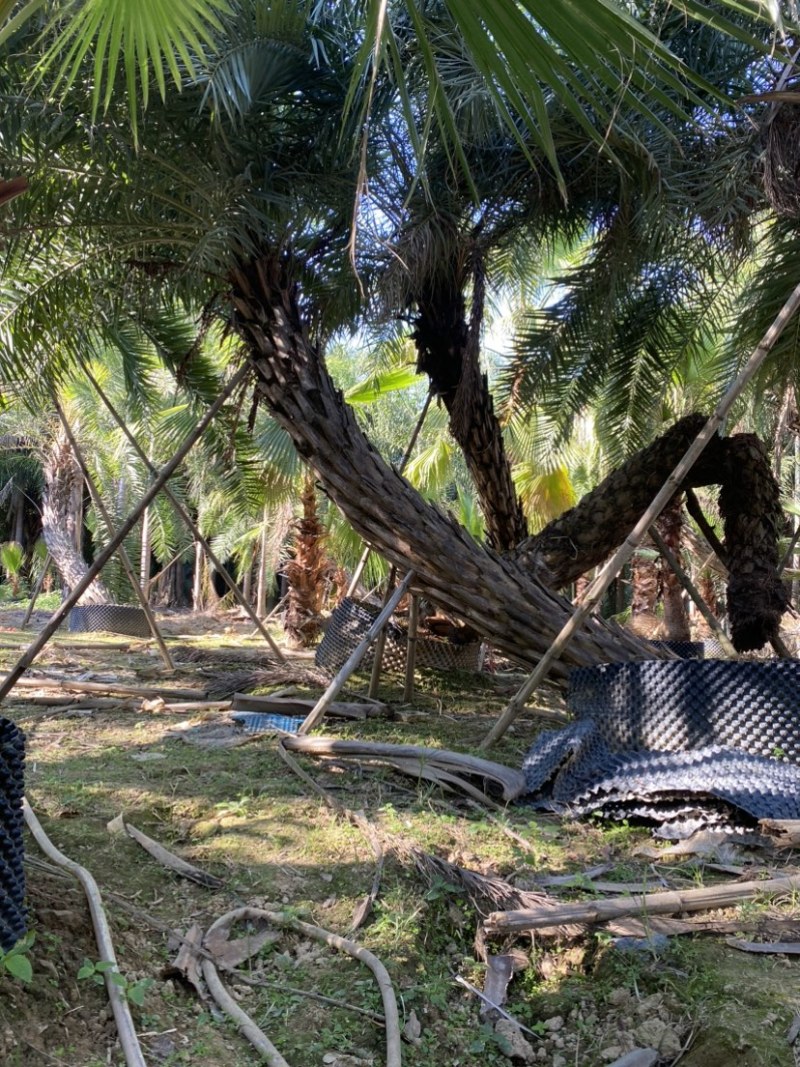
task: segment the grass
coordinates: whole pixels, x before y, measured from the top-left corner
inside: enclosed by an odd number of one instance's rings
[[[374,858],[360,831],[335,815],[286,768],[268,737],[234,749],[208,751],[177,741],[171,733],[181,716],[128,707],[97,709],[89,718],[70,718],[71,709],[34,706],[22,695],[5,709],[28,733],[27,793],[54,843],[93,872],[106,896],[122,973],[129,984],[155,979],[135,1013],[149,1059],[164,1064],[212,1063],[232,1067],[253,1063],[253,1054],[241,1037],[178,983],[161,975],[177,949],[141,915],[183,932],[195,920],[203,926],[243,901],[274,910],[291,907],[324,928],[344,933],[372,880]],[[619,1030],[644,1025],[638,1012],[651,996],[663,997],[662,1020],[685,1042],[694,1031],[694,1044],[680,1062],[686,1066],[791,1063],[782,1032],[794,1012],[793,963],[744,955],[717,941],[672,938],[665,954],[621,952],[607,934],[560,942],[540,937],[490,947],[515,952],[521,967],[511,985],[508,1010],[533,1032],[532,1047],[586,1067],[606,1062]],[[364,810],[388,843],[407,842],[459,865],[529,885],[540,875],[579,872],[602,862],[613,866],[605,878],[636,884],[650,873],[649,863],[635,854],[648,832],[632,825],[558,820],[520,805],[496,813],[387,770],[336,767],[304,760],[306,770],[348,807]],[[415,1016],[421,1024],[419,1043],[403,1047],[406,1067],[491,1067],[509,1062],[503,1039],[480,1018],[478,1000],[454,980],[457,975],[481,989],[486,969],[473,948],[479,917],[464,894],[441,879],[428,881],[390,847],[376,907],[358,939],[384,961],[394,981],[403,1021]],[[94,1061],[120,1063],[104,1016],[104,992],[76,979],[82,964],[97,958],[80,893],[61,878],[31,867],[34,985],[29,989],[0,978],[0,1063],[55,1063],[85,1067]],[[311,991],[371,1011],[381,1011],[380,997],[369,973],[355,962],[289,934],[244,966],[266,989],[227,978],[237,998],[294,1066],[318,1064],[329,1051],[382,1061],[382,1032],[366,1015],[304,998],[297,990]],[[328,734],[474,751],[515,687],[514,681],[420,672],[413,712],[402,721],[324,724]],[[111,673],[122,682],[160,678],[160,664],[143,642],[126,650],[60,637],[39,663],[60,671]],[[211,891],[177,878],[154,862],[130,838],[109,835],[106,825],[118,813],[186,859],[225,880],[225,890]],[[175,650],[258,649],[233,623],[231,633],[171,642]],[[496,761],[518,766],[538,724],[528,718],[491,753]],[[797,914],[797,901],[754,901],[731,913],[747,922]],[[678,865],[665,869],[673,883],[689,887],[720,876]],[[197,682],[199,662],[181,664],[166,684],[179,687]],[[401,712],[399,682],[386,681],[382,696]],[[563,899],[585,899],[590,885],[558,891]],[[8,668],[17,654],[14,648],[0,648],[0,667]],[[28,641],[6,626],[3,645]],[[505,824],[525,840],[525,847],[501,831]],[[188,619],[173,624],[185,633]],[[366,687],[362,676],[350,688]]]

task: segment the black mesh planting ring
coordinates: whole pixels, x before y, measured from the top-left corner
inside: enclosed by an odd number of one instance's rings
[[[83,632],[104,631],[131,636],[147,638],[152,636],[146,615],[140,607],[121,605],[100,604],[77,606],[70,611],[68,619],[68,629],[72,632]]]
[[[0,951],[8,951],[24,936],[27,926],[26,910],[24,905],[25,889],[24,869],[23,814],[25,740],[22,731],[10,721],[0,716]]]
[[[316,664],[334,672],[340,669],[364,637],[380,612],[381,608],[346,598],[333,610],[315,657]],[[457,645],[441,638],[418,638],[415,665],[444,671],[455,670],[479,671],[481,665],[482,647],[480,642],[471,642],[465,645]],[[400,673],[405,670],[408,644],[406,633],[390,621],[385,628],[385,641],[382,665],[386,671]],[[370,649],[362,662],[362,666],[369,667],[374,655]]]
[[[577,721],[564,730],[543,735],[525,756],[524,769],[531,792],[548,791],[554,802],[577,812],[648,813],[654,819],[676,802],[701,804],[712,799],[753,818],[800,819],[800,661],[744,662],[686,660],[613,664],[576,670],[571,673],[568,703]]]

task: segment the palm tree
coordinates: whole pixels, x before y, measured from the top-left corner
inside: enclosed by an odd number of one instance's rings
[[[360,130],[346,92],[355,75],[352,29],[321,14],[311,28],[288,16],[299,11],[292,6],[278,36],[260,33],[256,11],[239,7],[225,23],[226,47],[182,95],[153,103],[135,127],[138,152],[131,152],[132,117],[124,99],[111,95],[102,125],[92,127],[92,155],[87,154],[93,102],[78,83],[64,99],[54,128],[46,104],[26,115],[25,138],[12,138],[16,161],[30,168],[55,149],[62,164],[58,179],[44,171],[34,195],[19,210],[20,233],[27,234],[38,218],[59,221],[44,244],[33,247],[25,239],[12,242],[8,264],[25,259],[27,287],[9,295],[15,308],[6,316],[9,359],[18,363],[20,350],[39,353],[54,311],[69,298],[75,329],[60,351],[113,320],[114,303],[149,302],[188,292],[222,317],[241,338],[256,376],[257,390],[358,532],[392,562],[416,572],[418,585],[527,663],[537,658],[569,608],[539,582],[548,572],[532,544],[503,560],[482,548],[417,496],[369,446],[327,372],[321,356],[327,338],[361,311],[361,294],[350,270],[352,192],[364,170],[395,164],[383,141],[362,140],[366,157],[353,158],[347,147]],[[636,645],[594,623],[568,654],[573,663],[628,655]],[[376,79],[369,82],[368,102],[372,121],[377,127],[397,121],[396,92]],[[358,248],[361,279],[368,281],[373,265],[368,249]],[[342,138],[341,114],[351,116]],[[210,120],[202,105],[213,105]],[[59,271],[51,270],[57,251]]]

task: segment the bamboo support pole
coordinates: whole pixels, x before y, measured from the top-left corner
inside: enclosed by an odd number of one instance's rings
[[[54,393],[52,398],[58,415],[95,507],[106,527],[108,537],[113,538],[116,532],[113,520],[103,501],[63,409]],[[147,622],[165,665],[169,671],[174,671],[175,667],[147,598],[138,580],[123,542],[119,543],[117,554],[121,565],[146,617]]]
[[[415,572],[410,571],[396,589],[361,641],[329,685],[325,692],[299,728],[299,733],[304,734],[313,729],[323,716],[327,707],[336,697],[348,679],[360,664],[372,642],[385,625],[412,581]]]
[[[52,558],[48,550],[43,563],[42,570],[33,589],[30,601],[20,627],[22,630],[26,629],[29,623],[37,600],[41,592],[48,569]]]
[[[414,695],[414,680],[418,637],[419,611],[419,597],[412,594],[410,601],[407,646],[407,652],[403,700],[406,704],[412,702]]]
[[[429,391],[426,400],[398,468],[400,475],[404,472],[425,420],[432,399],[433,393]],[[364,550],[359,560],[345,595],[349,598],[353,596],[363,573],[372,550],[368,544]]]
[[[0,687],[0,703],[3,701],[21,676],[33,662],[86,590],[136,524],[145,508],[152,502],[218,413],[235,388],[243,381],[250,369],[248,364],[244,364],[223,388],[217,398],[187,437],[168,463],[162,468],[126,520],[119,526],[116,535],[98,555],[86,574],[63,602],[40,633],[13,667]]]
[[[624,895],[602,900],[557,904],[549,903],[544,907],[490,913],[484,922],[484,929],[489,936],[503,936],[508,934],[572,924],[594,924],[612,921],[632,914],[667,914],[719,909],[756,896],[793,892],[800,888],[800,874],[772,879],[730,883],[724,885],[683,891],[672,890],[645,894]]]
[[[205,553],[234,597],[247,614],[280,662],[285,662],[285,657],[249,602],[243,595],[211,548],[186,508],[165,483],[162,487],[163,492]],[[158,473],[116,409],[86,365],[82,369],[114,420],[121,429],[134,450],[153,476]]]
[[[582,600],[542,657],[533,672],[512,699],[480,746],[485,749],[503,736],[575,634],[584,624],[614,579],[629,560],[649,529],[678,490],[686,476],[723,421],[736,399],[758,370],[800,304],[800,284],[798,284],[701,431],[689,447],[632,531],[590,585]]]
[[[726,656],[732,659],[738,658],[738,654],[719,621],[713,614],[689,576],[663,539],[656,527],[651,526],[649,533],[660,552],[716,636]]]
[[[372,699],[376,698],[379,686],[385,648],[386,630],[384,626],[378,633],[375,643],[374,656],[368,692],[368,697]],[[392,567],[389,574],[383,604],[384,608],[389,601],[395,584],[397,572],[396,567]]]

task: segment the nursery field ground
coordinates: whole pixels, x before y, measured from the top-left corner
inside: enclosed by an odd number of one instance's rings
[[[587,899],[599,893],[585,872],[602,864],[605,882],[687,888],[795,871],[796,854],[744,850],[728,843],[721,854],[654,859],[648,828],[560,819],[520,805],[481,804],[385,768],[333,765],[298,756],[307,775],[348,809],[362,811],[384,846],[386,859],[373,911],[355,937],[387,967],[397,993],[407,1067],[493,1067],[514,1062],[579,1067],[608,1064],[632,1047],[659,1046],[661,1061],[693,1067],[782,1067],[796,1062],[786,1034],[800,1009],[800,959],[787,955],[752,955],[737,951],[719,933],[676,936],[633,947],[602,928],[568,939],[522,936],[487,948],[512,954],[517,964],[505,1009],[528,1030],[513,1048],[506,1031],[481,1017],[481,1001],[467,985],[482,990],[486,967],[474,943],[481,918],[474,898],[418,861],[428,855],[531,891],[553,876],[577,874],[576,884],[543,888],[561,900]],[[15,689],[2,710],[27,734],[26,795],[54,845],[92,872],[103,894],[124,984],[148,1064],[241,1067],[263,1061],[216,1005],[167,972],[187,930],[243,905],[286,912],[344,936],[373,880],[376,859],[362,829],[332,808],[279,757],[275,738],[261,735],[233,748],[201,748],[180,731],[226,719],[224,709],[174,710],[149,700],[33,702],[31,690]],[[98,957],[83,891],[26,838],[32,982],[0,972],[0,1064],[100,1067],[124,1063],[103,986],[89,973]],[[293,1067],[378,1067],[385,1062],[381,999],[371,973],[359,963],[293,932],[265,946],[225,983]],[[249,625],[230,615],[171,614],[160,615],[177,668],[167,673],[151,643],[94,635],[59,635],[33,667],[54,677],[203,690],[219,695],[235,689],[321,691],[309,655],[294,655],[280,672]],[[477,755],[478,745],[521,680],[510,673],[473,675],[418,672],[415,702],[402,705],[402,681],[388,676],[380,694],[391,714],[354,723],[327,719],[317,734],[455,749]],[[755,899],[727,912],[703,916],[757,940],[780,928],[783,942],[799,940],[800,899]],[[127,836],[109,833],[108,823],[119,814],[167,848],[221,880],[222,888],[205,888],[161,866]],[[515,768],[546,719],[530,712],[493,750],[491,758]],[[9,668],[30,639],[13,604],[0,611],[0,671]],[[348,688],[349,699],[366,690],[368,678],[357,674]]]

